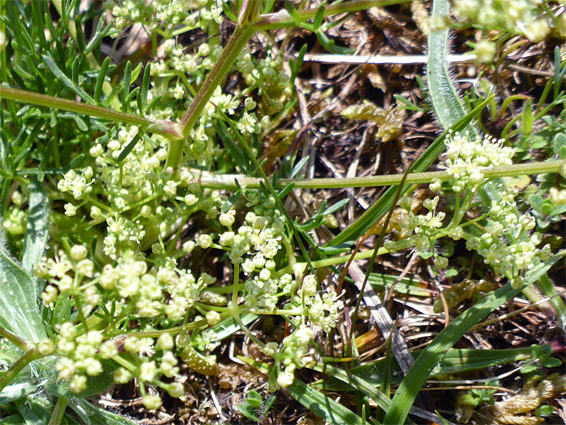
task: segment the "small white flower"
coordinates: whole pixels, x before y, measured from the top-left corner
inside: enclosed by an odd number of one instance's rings
[[[201,234],[203,235],[199,235],[197,239],[197,244],[203,249],[207,249],[211,246],[213,241],[211,236],[206,234]]]
[[[65,211],[65,215],[70,216],[68,217],[75,216],[77,212],[77,211],[76,207],[73,205],[69,203],[66,203],[64,206]]]

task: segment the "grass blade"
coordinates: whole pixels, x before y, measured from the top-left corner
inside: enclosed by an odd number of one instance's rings
[[[438,365],[431,373],[431,377],[450,375],[479,370],[498,365],[523,361],[532,358],[532,347],[495,350],[463,349],[451,349],[447,351]],[[378,387],[382,384],[386,360],[385,358],[371,363],[349,369],[348,374],[362,379],[372,386]],[[323,381],[313,384],[314,388],[332,391],[351,391],[355,388],[351,380],[345,381],[338,378]],[[393,364],[391,371],[391,384],[397,384],[403,380],[403,375],[398,365]],[[422,354],[423,350],[413,352],[415,358]]]
[[[540,289],[545,296],[549,298],[549,301],[552,305],[556,311],[558,319],[563,329],[565,328],[566,324],[566,306],[555,287],[554,282],[545,274],[538,279],[537,284]]]
[[[384,421],[385,423],[398,424],[404,423],[412,405],[421,388],[444,355],[463,335],[490,313],[522,291],[523,288],[513,289],[509,283],[503,287],[487,295],[479,302],[463,313],[439,334],[417,359],[400,385],[393,399]],[[566,251],[563,251],[553,257],[549,262],[540,264],[531,269],[525,279],[526,285],[534,282],[547,272],[553,264],[563,257]]]

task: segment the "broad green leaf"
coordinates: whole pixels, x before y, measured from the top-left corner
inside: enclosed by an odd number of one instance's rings
[[[0,325],[31,342],[37,343],[46,338],[46,334],[39,311],[36,283],[30,274],[18,263],[10,256],[5,245],[4,239],[4,235],[0,233]]]
[[[441,362],[444,355],[461,337],[490,313],[521,292],[523,288],[513,289],[509,283],[503,287],[487,295],[480,301],[463,313],[439,334],[435,338],[417,359],[401,383],[393,399],[385,418],[384,423],[400,424],[404,422],[416,397],[422,387],[437,365]],[[539,264],[529,271],[525,279],[525,285],[530,284],[538,279],[548,271],[553,264],[563,257],[566,251],[562,251],[546,263]]]
[[[56,406],[43,397],[35,396],[20,400],[16,402],[21,414],[24,419],[26,425],[44,425],[48,424],[51,418],[51,414]],[[60,425],[78,425],[78,422],[68,414],[64,414]],[[98,422],[102,424],[106,422]]]
[[[28,221],[24,243],[24,251],[22,261],[22,266],[26,272],[31,274],[35,265],[39,262],[44,253],[46,247],[48,235],[49,215],[49,202],[48,195],[43,185],[33,178],[30,187],[29,210]]]
[[[0,425],[20,425],[25,422],[24,421],[23,417],[21,415],[17,414],[13,415],[0,419]]]

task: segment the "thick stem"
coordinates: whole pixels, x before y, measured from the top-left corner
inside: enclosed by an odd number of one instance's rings
[[[292,183],[296,189],[318,189],[364,187],[393,186],[400,184],[403,177],[402,173],[395,175],[388,175],[364,177],[344,178],[339,179],[331,178],[307,179],[298,180],[288,179],[277,179],[277,188],[280,189]],[[487,180],[503,177],[552,173],[559,173],[566,164],[566,160],[552,160],[552,161],[510,165],[481,170]],[[235,189],[239,187],[250,188],[259,188],[264,178],[250,178],[243,175],[219,175],[199,170],[190,170],[195,177],[194,181],[203,187],[212,188]],[[428,184],[437,179],[441,181],[448,181],[452,176],[447,172],[433,172],[413,173],[407,176],[405,181],[406,185],[417,184]]]
[[[324,8],[323,13],[324,17],[346,13],[351,13],[362,10],[366,10],[375,7],[382,7],[396,4],[407,3],[413,0],[356,0],[329,6]],[[267,15],[260,15],[259,20],[254,25],[256,29],[262,31],[271,29],[282,28],[295,27],[297,24],[285,9],[282,9],[278,12]],[[304,22],[315,17],[318,12],[318,7],[312,9],[302,10],[298,11],[299,21]]]
[[[109,121],[118,122],[139,126],[150,132],[162,135],[170,139],[178,139],[181,137],[173,123],[162,121],[154,121],[145,118],[116,111],[109,109],[70,100],[58,98],[17,89],[0,86],[0,99],[9,99],[19,102],[52,108],[109,120]]]
[[[243,49],[256,30],[249,25],[243,26],[238,25],[219,59],[199,90],[196,96],[179,124],[179,129],[182,139],[170,142],[167,164],[168,167],[177,168],[181,161],[184,143],[216,89],[220,84]]]

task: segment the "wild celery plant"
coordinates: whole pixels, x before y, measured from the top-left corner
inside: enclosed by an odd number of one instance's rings
[[[268,179],[257,159],[261,138],[292,112],[294,92],[291,78],[297,74],[301,59],[294,63],[291,77],[283,72],[281,55],[273,48],[258,62],[244,46],[256,32],[298,26],[314,31],[327,49],[336,49],[324,33],[324,17],[402,1],[352,1],[309,10],[295,10],[291,5],[272,14],[273,2],[164,2],[107,4],[113,23],[107,26],[95,6],[80,12],[78,3],[53,2],[60,19],[53,21],[46,2],[0,1],[0,33],[5,34],[0,66],[2,184],[1,191],[4,242],[0,251],[0,272],[7,289],[0,298],[0,334],[8,342],[2,352],[7,371],[0,378],[0,400],[17,403],[22,419],[29,413],[20,397],[54,411],[52,424],[62,420],[67,404],[85,422],[95,422],[103,416],[78,398],[98,393],[107,385],[138,380],[144,405],[150,410],[160,407],[162,398],[146,389],[156,386],[175,398],[184,394],[179,358],[199,373],[215,373],[216,360],[210,352],[238,328],[275,361],[268,370],[270,388],[285,387],[303,403],[318,402],[316,413],[335,423],[365,423],[362,418],[294,378],[294,370],[307,366],[317,368],[312,329],[330,333],[342,308],[339,296],[317,279],[316,269],[346,262],[343,242],[353,242],[371,227],[376,216],[391,208],[396,188],[385,194],[366,214],[324,247],[315,247],[311,233],[344,202],[328,208],[326,204],[309,220],[300,224],[291,219],[281,203],[293,187],[326,187],[336,182],[293,180],[305,161],[278,172],[277,179]],[[519,287],[555,261],[546,247],[537,248],[529,217],[513,213],[513,235],[501,230],[502,214],[513,207],[513,193],[486,203],[482,215],[471,220],[466,214],[490,179],[516,174],[560,172],[564,161],[511,165],[512,150],[490,139],[465,138],[463,134],[445,133],[416,161],[413,171],[424,172],[448,145],[447,172],[409,175],[405,184],[429,183],[459,198],[446,225],[436,199],[425,202],[430,214],[420,218],[407,209],[410,225],[406,240],[388,242],[379,254],[412,247],[442,270],[450,260],[436,252],[435,241],[443,237],[462,238],[500,275]],[[149,35],[154,61],[147,65],[125,62],[122,69],[98,56],[102,38],[115,37],[135,22]],[[260,341],[247,326],[260,315],[284,317],[291,332],[281,343]],[[519,290],[506,287],[471,314],[476,319]],[[181,46],[177,37],[197,28],[209,37],[194,49]],[[399,175],[338,183],[345,185],[399,185]],[[237,25],[227,45],[222,47],[217,37],[221,20],[228,18]],[[467,320],[455,333],[433,345],[435,356],[421,356],[429,362],[471,324]],[[220,88],[234,64],[242,84],[229,94]],[[231,276],[218,276],[206,259],[216,255],[231,268]],[[385,411],[400,404],[360,383]],[[484,226],[494,230],[490,243],[498,243],[494,254],[476,232]],[[472,119],[471,115],[449,125],[463,132]],[[84,24],[92,20],[95,31],[88,41],[83,32]],[[38,381],[46,393],[30,395]],[[491,152],[488,157],[477,151],[477,145]],[[366,252],[355,255],[361,259],[374,255]],[[104,420],[125,421],[106,414]],[[529,271],[527,262],[541,263]],[[515,249],[522,242],[528,250]],[[48,403],[58,396],[56,407]]]
[[[2,2],[1,39],[2,154],[2,213],[3,235],[1,272],[3,277],[1,335],[8,341],[2,354],[7,370],[0,378],[3,404],[15,401],[20,410],[13,419],[17,421],[32,413],[45,416],[53,408],[51,423],[61,422],[68,404],[83,421],[124,421],[98,411],[89,419],[92,409],[76,398],[95,394],[111,383],[124,383],[137,378],[146,408],[157,409],[162,398],[147,391],[147,385],[159,387],[175,398],[185,393],[177,355],[203,374],[215,359],[207,354],[226,336],[227,325],[234,322],[267,353],[275,357],[271,386],[291,384],[294,370],[312,361],[310,324],[330,332],[341,304],[331,291],[320,291],[317,279],[296,265],[292,228],[306,237],[334,209],[322,210],[309,222],[295,227],[280,205],[284,193],[276,193],[268,180],[263,190],[241,189],[232,194],[200,185],[190,170],[229,171],[235,166],[250,174],[262,173],[257,161],[258,137],[291,111],[280,107],[293,93],[290,79],[281,69],[282,59],[272,50],[258,63],[243,48],[256,31],[304,25],[315,32],[330,49],[332,45],[321,30],[325,14],[350,12],[378,4],[397,3],[360,1],[311,10],[268,13],[259,2],[244,2],[239,9],[233,3],[197,2],[193,3],[153,2],[146,8],[128,2],[110,7],[114,22],[108,26],[95,6],[81,12],[77,3],[53,2],[59,17],[54,22],[47,2]],[[145,67],[126,62],[117,85],[111,78],[118,71],[109,58],[99,61],[101,39],[120,35],[121,28],[138,22],[151,37],[155,62]],[[245,325],[259,314],[284,316],[295,330],[279,346],[257,340]],[[227,286],[205,270],[181,266],[187,255],[197,264],[209,250],[223,252],[233,268],[233,284]],[[176,36],[199,27],[212,38],[192,53],[176,43]],[[245,85],[237,94],[224,94],[219,87],[235,60]],[[236,21],[236,31],[224,50],[216,40],[218,25],[225,15]],[[199,223],[199,232],[188,239],[183,226],[190,218]],[[91,20],[96,30],[88,41],[83,33],[83,25]],[[37,383],[48,392],[29,396]],[[162,37],[163,56],[157,56],[157,36]],[[293,273],[277,273],[288,265]],[[27,405],[18,401],[28,394]],[[222,137],[227,149],[216,143]],[[142,84],[131,89],[138,77]],[[58,396],[54,409],[49,401]]]

